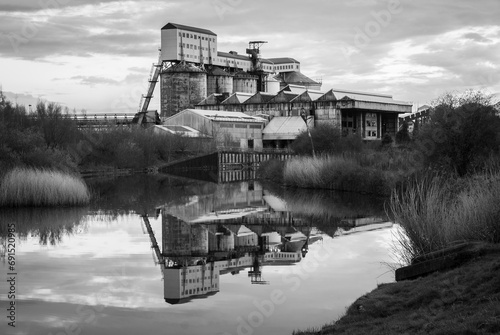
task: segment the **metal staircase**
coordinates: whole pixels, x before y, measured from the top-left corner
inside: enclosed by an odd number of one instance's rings
[[[159,55],[157,64],[153,63],[152,65],[149,78],[149,87],[146,95],[142,95],[139,108],[139,112],[147,112],[148,107],[151,100],[153,96],[153,93],[161,71],[162,65],[161,53],[161,49],[159,49]]]

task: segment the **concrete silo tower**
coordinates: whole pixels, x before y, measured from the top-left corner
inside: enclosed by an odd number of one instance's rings
[[[180,62],[162,71],[161,76],[161,117],[169,117],[187,108],[191,108],[203,100],[207,95],[207,75],[205,71],[199,68],[184,62]]]

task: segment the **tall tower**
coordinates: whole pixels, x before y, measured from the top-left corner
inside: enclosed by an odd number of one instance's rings
[[[249,56],[251,61],[251,68],[249,72],[251,74],[258,76],[257,85],[257,92],[264,92],[267,90],[266,86],[267,78],[267,74],[263,71],[260,52],[260,47],[268,41],[250,41],[246,52]]]

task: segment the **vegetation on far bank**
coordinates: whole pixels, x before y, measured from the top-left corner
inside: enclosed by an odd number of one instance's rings
[[[125,168],[140,169],[177,159],[187,152],[200,150],[198,143],[194,143],[183,136],[166,134],[160,135],[139,127],[118,127],[106,129],[78,129],[73,119],[73,115],[68,108],[64,108],[56,103],[39,101],[33,112],[29,115],[24,106],[11,104],[0,91],[0,177],[8,171],[16,167],[23,167],[54,170],[77,175],[81,170],[102,169],[116,169]]]
[[[78,205],[88,203],[88,191],[84,182],[79,175],[81,171],[95,170],[140,169],[171,161],[183,156],[188,152],[203,150],[201,146],[181,136],[175,135],[160,135],[138,127],[118,127],[106,129],[78,129],[68,108],[62,108],[59,104],[39,101],[33,113],[29,114],[24,106],[14,105],[0,92],[0,182],[2,186],[0,206],[37,206]]]

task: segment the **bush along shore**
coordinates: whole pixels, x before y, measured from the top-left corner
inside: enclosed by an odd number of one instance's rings
[[[84,181],[79,177],[65,173],[56,171],[22,168],[14,168],[5,174],[0,182],[0,206],[9,207],[16,207],[31,206],[35,207],[46,206],[74,206],[85,205],[90,202],[90,193],[88,188]]]

